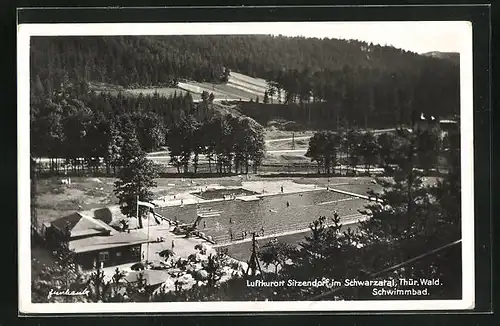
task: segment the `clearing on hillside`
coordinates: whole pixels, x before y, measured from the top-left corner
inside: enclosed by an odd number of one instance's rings
[[[121,86],[98,82],[91,82],[91,89],[97,92],[109,92],[113,95],[120,93],[131,96],[138,96],[139,94],[148,95],[152,95],[156,93],[160,96],[168,97],[172,96],[176,93],[180,95],[190,92],[195,102],[201,101],[201,95],[204,91],[214,94],[214,101],[256,101],[257,96],[262,103],[264,98],[264,94],[267,89],[267,82],[263,79],[251,77],[237,72],[231,72],[228,82],[224,84],[220,83],[214,83],[190,81],[179,82],[177,87],[152,87],[130,88],[124,88]],[[274,102],[278,101],[278,95],[270,96],[270,101]],[[282,101],[284,101],[284,94],[282,94]]]

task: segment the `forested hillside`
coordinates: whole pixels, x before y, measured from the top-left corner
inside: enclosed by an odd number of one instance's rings
[[[64,37],[33,37],[31,50],[33,73],[43,79],[62,70],[66,71],[70,78],[77,77],[120,84],[126,86],[134,83],[145,85],[168,81],[172,77],[186,78],[202,81],[213,81],[220,77],[225,67],[256,77],[272,79],[278,71],[296,70],[300,72],[313,74],[323,70],[342,70],[344,66],[359,67],[395,72],[402,70],[418,70],[418,67],[433,61],[416,54],[391,47],[383,47],[362,42],[331,39],[316,39],[299,37],[250,36],[148,36]]]
[[[331,109],[354,124],[363,125],[368,118],[380,114],[391,115],[394,123],[407,122],[412,110],[436,116],[449,116],[459,112],[459,67],[456,62],[417,54],[399,49],[353,41],[296,37],[268,36],[121,36],[91,37],[36,37],[32,39],[31,54],[32,82],[50,94],[62,84],[73,83],[79,81],[95,81],[121,85],[127,87],[150,85],[157,86],[164,85],[175,86],[180,79],[226,83],[231,70],[266,79],[268,83],[268,97],[261,100],[272,104],[274,98],[284,98],[284,102],[303,105],[313,102],[328,102]]]

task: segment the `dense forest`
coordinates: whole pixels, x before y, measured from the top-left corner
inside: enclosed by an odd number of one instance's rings
[[[339,116],[358,126],[365,126],[380,114],[392,117],[383,123],[406,123],[414,110],[438,117],[446,117],[459,113],[459,66],[455,60],[449,60],[422,55],[390,47],[370,44],[358,41],[275,36],[154,36],[68,37],[33,38],[31,50],[32,86],[39,84],[49,95],[62,84],[90,81],[106,82],[127,87],[154,85],[175,86],[178,81],[184,79],[224,83],[233,70],[252,76],[267,79],[269,95],[283,95],[286,103],[293,103],[303,107],[315,102],[327,102],[332,121]],[[273,102],[271,96],[265,102]]]
[[[327,69],[332,71],[339,70],[346,66],[394,71],[411,70],[435,60],[402,50],[354,41],[347,41],[332,39],[316,39],[297,37],[293,38],[277,36],[246,36],[163,36],[49,37],[32,37],[31,52],[31,60],[34,76],[39,75],[41,79],[47,79],[64,71],[69,79],[79,78],[120,84],[127,87],[135,83],[143,85],[155,85],[169,80],[173,77],[193,79],[200,81],[212,81],[221,76],[225,67],[256,77],[272,79],[274,72],[292,70],[314,73]],[[416,66],[409,70],[409,64]]]
[[[36,90],[31,100],[31,153],[33,157],[61,158],[65,159],[63,166],[69,163],[74,172],[98,172],[104,165],[108,174],[125,164],[121,154],[127,134],[132,130],[141,150],[147,152],[154,151],[164,145],[169,147],[171,158],[170,163],[187,174],[189,162],[193,161],[193,172],[197,172],[198,155],[203,154],[208,157],[211,172],[211,163],[214,162],[214,172],[223,173],[231,173],[233,169],[248,172],[250,162],[254,169],[261,164],[264,150],[263,128],[251,118],[217,109],[212,97],[207,94],[200,103],[194,103],[190,93],[183,95],[174,94],[168,98],[153,95],[133,97],[104,93],[86,92],[85,84],[72,87],[63,88],[51,97],[42,97]],[[51,160],[50,171],[57,173],[63,168],[55,160]]]

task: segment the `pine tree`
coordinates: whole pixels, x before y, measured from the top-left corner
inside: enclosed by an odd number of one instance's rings
[[[156,187],[155,177],[157,177],[158,172],[157,168],[151,160],[147,159],[145,152],[141,150],[134,128],[132,128],[130,120],[126,119],[122,131],[123,145],[120,152],[120,159],[123,166],[118,173],[118,179],[115,183],[115,187],[114,192],[119,200],[120,208],[123,214],[129,217],[134,217],[137,213],[137,200],[146,201],[150,201],[154,198],[150,188]],[[139,210],[138,222],[139,228],[142,228],[142,215],[148,210],[144,207],[140,205]]]
[[[107,144],[107,151],[105,156],[105,160],[107,168],[109,174],[109,166],[112,166],[114,174],[116,175],[116,167],[121,166],[122,162],[120,157],[123,144],[123,139],[119,131],[119,127],[115,121],[111,121],[108,139]]]
[[[269,102],[269,95],[267,89],[264,93],[263,103],[266,104],[270,103]]]

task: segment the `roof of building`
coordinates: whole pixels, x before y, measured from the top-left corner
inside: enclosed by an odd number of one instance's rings
[[[64,231],[67,226],[69,229],[71,238],[79,236],[92,235],[97,235],[111,232],[114,230],[106,224],[101,221],[94,219],[83,214],[79,212],[76,212],[66,216],[58,219],[51,222],[51,225],[61,231]]]
[[[120,220],[123,219],[127,219],[127,218],[121,211],[119,206],[111,206],[107,207],[96,209],[90,212],[89,211],[89,216],[93,216],[94,218],[102,221],[108,224],[110,224],[114,221]]]
[[[124,232],[115,232],[108,235],[98,235],[90,237],[79,239],[69,241],[69,249],[77,253],[87,252],[101,250],[117,247],[129,246],[138,244],[147,243],[148,241],[147,235],[142,232],[143,231],[137,230],[139,231],[131,231],[130,233]]]

